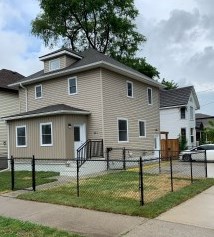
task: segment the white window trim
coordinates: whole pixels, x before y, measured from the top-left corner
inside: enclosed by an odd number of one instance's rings
[[[68,78],[68,80],[68,95],[74,95],[78,94],[78,88],[77,81],[77,77],[72,77]],[[69,82],[71,79],[75,79],[76,83],[76,92],[74,93],[70,93],[70,83]]]
[[[40,146],[45,147],[53,146],[53,131],[52,122],[48,122],[46,123],[40,123]],[[50,144],[42,144],[42,126],[45,125],[51,125],[51,139],[52,143]]]
[[[128,119],[124,118],[117,118],[117,127],[118,139],[118,143],[128,143],[129,141],[129,132]],[[120,141],[119,138],[119,120],[125,120],[127,123],[127,141]]]
[[[49,61],[49,71],[55,71],[60,69],[60,59],[58,58],[54,59]],[[51,69],[51,63],[55,61],[58,61],[59,63],[57,68]]]
[[[43,93],[42,84],[38,85],[36,85],[35,88],[35,99],[39,99],[43,98]],[[36,90],[37,87],[41,87],[41,97],[37,97]]]
[[[18,148],[27,147],[27,132],[26,125],[19,125],[21,126],[16,126],[16,147]],[[23,128],[24,126],[25,130],[25,140],[26,144],[24,145],[18,145],[18,137],[17,134],[18,136],[17,129],[19,128]]]
[[[148,87],[147,90],[147,97],[148,105],[153,105],[153,91],[151,87]],[[151,103],[149,103],[149,90],[151,90]]]
[[[129,81],[126,81],[126,85],[127,97],[130,98],[134,98],[134,91],[133,82]],[[132,86],[132,96],[129,96],[128,93],[128,84],[129,82]]]
[[[141,120],[143,119],[139,120],[138,121],[138,126],[139,134],[139,138],[146,138],[146,120]],[[144,122],[144,124],[145,136],[140,136],[140,127],[139,126],[140,122]]]

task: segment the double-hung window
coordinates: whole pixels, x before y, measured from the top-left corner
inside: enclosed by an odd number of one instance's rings
[[[139,137],[146,137],[146,130],[145,121],[141,120],[139,120]]]
[[[68,89],[69,95],[73,95],[77,94],[77,78],[75,77],[71,78],[69,78],[68,81]]]
[[[52,127],[52,123],[41,123],[40,126],[40,142],[41,146],[52,146],[53,144],[53,140]]]
[[[126,119],[118,119],[118,141],[121,142],[128,142],[128,120]]]
[[[190,120],[193,120],[194,115],[193,108],[194,107],[190,106]]]
[[[24,126],[17,126],[16,129],[16,147],[25,147],[27,146],[26,135],[26,125],[22,125]]]
[[[52,71],[60,69],[60,59],[56,59],[49,61],[49,71]]]
[[[191,143],[194,143],[194,128],[190,128],[190,137]]]
[[[186,117],[186,108],[185,107],[181,107],[180,110],[180,115],[181,119],[185,119]]]
[[[42,85],[36,85],[35,88],[35,99],[39,99],[42,98]]]
[[[152,105],[153,101],[152,100],[152,90],[153,89],[149,88],[148,87],[147,92],[148,104],[151,105]]]
[[[129,81],[127,81],[127,97],[129,97],[133,98],[133,83]]]

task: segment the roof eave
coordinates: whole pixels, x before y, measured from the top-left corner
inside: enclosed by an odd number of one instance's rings
[[[108,63],[104,61],[97,61],[99,62],[89,64],[84,66],[82,66],[75,68],[64,70],[56,72],[46,75],[28,80],[23,81],[15,83],[8,85],[11,87],[19,85],[20,83],[23,85],[27,85],[35,82],[42,81],[54,78],[60,76],[65,76],[71,73],[75,73],[84,71],[92,69],[99,67],[102,67],[118,73],[132,78],[148,84],[159,88],[163,88],[163,85],[160,83],[142,74],[142,76],[137,73],[130,71],[126,69],[121,68],[110,63]]]
[[[20,115],[8,117],[2,117],[1,119],[5,121],[17,120],[30,118],[41,117],[49,116],[54,115],[65,115],[63,114],[72,115],[89,115],[92,113],[88,111],[73,111],[61,110],[59,111],[55,111],[43,113],[33,114],[28,115],[24,115],[18,116]]]

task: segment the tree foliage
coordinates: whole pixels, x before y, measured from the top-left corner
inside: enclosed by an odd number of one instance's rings
[[[168,81],[164,79],[163,79],[161,83],[165,86],[167,87],[163,88],[167,90],[174,89],[178,88],[178,84],[173,81],[174,80]]]
[[[209,120],[208,124],[210,125],[206,128],[207,137],[207,140],[213,143],[214,143],[214,120]]]
[[[81,0],[39,0],[42,12],[32,21],[32,34],[42,39],[46,46],[52,46],[61,43],[65,46],[70,47],[76,51],[82,51],[90,47],[110,56],[130,66],[131,66],[150,77],[159,76],[159,71],[146,62],[145,58],[135,58],[135,55],[138,50],[140,44],[146,41],[146,38],[136,30],[136,26],[134,22],[138,14],[138,10],[134,7],[134,0]]]

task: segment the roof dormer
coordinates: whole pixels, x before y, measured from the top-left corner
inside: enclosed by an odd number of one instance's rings
[[[65,48],[61,48],[63,49],[58,50],[40,57],[39,58],[40,60],[44,62],[44,73],[52,72],[58,70],[65,68],[71,65],[81,59],[83,58],[78,54],[69,49]]]

